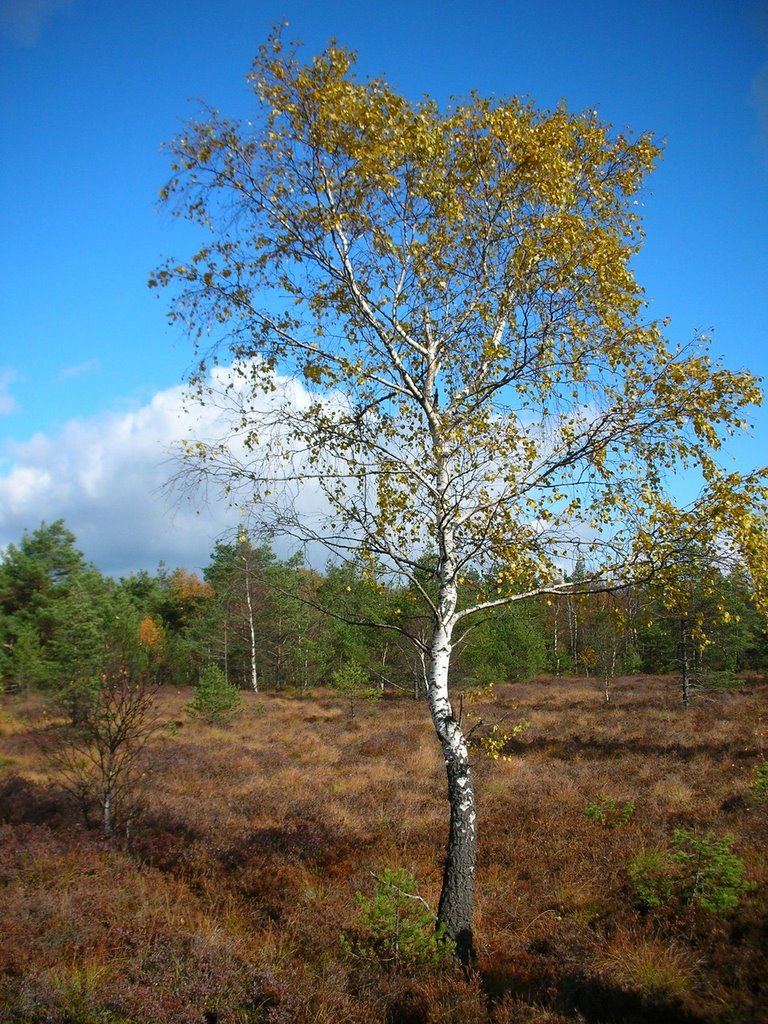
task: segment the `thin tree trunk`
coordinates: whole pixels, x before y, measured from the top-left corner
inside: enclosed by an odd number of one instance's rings
[[[428,682],[428,699],[433,723],[443,751],[447,775],[450,822],[442,889],[438,909],[438,919],[456,946],[456,953],[463,965],[470,966],[474,959],[472,923],[477,837],[475,799],[472,784],[467,743],[459,724],[454,717],[448,696],[448,672],[451,649],[450,633],[439,624],[435,628]]]
[[[682,701],[684,707],[688,708],[690,704],[690,672],[689,649],[687,624],[685,619],[681,617],[680,622],[680,639],[679,643],[680,649]]]
[[[102,796],[102,824],[104,832],[107,836],[111,836],[112,830],[112,798],[114,786],[114,754],[110,749],[107,753],[107,759]]]
[[[108,789],[104,794],[102,810],[102,823],[105,834],[109,836],[112,830],[111,815],[111,793]]]
[[[578,647],[579,643],[578,612],[571,597],[568,597],[566,605],[567,609],[569,633],[570,651],[571,658],[574,666],[578,669]]]
[[[610,654],[610,659],[604,674],[604,697],[606,705],[611,703],[611,696],[610,685],[615,677],[616,670],[617,652],[616,647],[612,646]]]
[[[258,681],[256,651],[256,640],[251,596],[249,578],[246,570],[245,581],[245,586],[246,600],[248,612],[248,621],[250,637],[250,654],[251,676],[251,685],[254,692],[259,692]]]
[[[463,965],[470,966],[474,960],[472,923],[477,840],[475,800],[465,740],[461,734],[457,750],[446,754],[446,766],[450,807],[450,824],[442,889],[438,909],[438,919],[456,944],[456,953]]]
[[[229,683],[228,651],[228,636],[227,623],[225,618],[224,625],[224,676]]]

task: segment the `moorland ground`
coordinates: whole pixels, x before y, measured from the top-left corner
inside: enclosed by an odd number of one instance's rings
[[[768,682],[758,679],[702,695],[685,711],[672,677],[628,677],[617,680],[610,705],[593,679],[545,679],[498,687],[498,700],[475,709],[485,722],[530,723],[497,761],[476,750],[475,773],[479,810],[479,859],[476,902],[477,969],[466,977],[452,960],[428,966],[364,955],[340,937],[362,938],[358,892],[370,896],[385,869],[404,868],[417,878],[419,894],[434,908],[438,898],[448,816],[443,765],[424,704],[390,696],[351,715],[348,702],[328,690],[305,694],[244,694],[243,711],[229,726],[210,726],[186,713],[191,692],[165,686],[157,698],[159,729],[143,755],[141,817],[110,841],[81,823],[78,809],[41,753],[39,738],[53,727],[42,698],[5,696],[0,717],[0,878],[2,910],[0,953],[0,1021],[63,1024],[166,1024],[280,1022],[563,1024],[567,1021],[744,1024],[768,1020],[768,888],[766,771]],[[657,877],[659,902],[642,898],[637,865],[669,867],[675,829],[713,844],[729,833],[751,886],[733,907],[713,911],[674,875]],[[702,863],[691,870],[727,889],[728,880]]]

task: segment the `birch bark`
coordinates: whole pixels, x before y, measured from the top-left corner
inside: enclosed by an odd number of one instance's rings
[[[256,651],[256,639],[250,585],[247,568],[246,566],[245,582],[246,604],[247,602],[250,647],[251,686],[254,692],[259,693]]]
[[[472,916],[476,859],[476,810],[467,743],[459,723],[454,717],[448,694],[448,673],[451,650],[451,630],[441,623],[436,626],[433,639],[431,664],[427,684],[427,693],[431,717],[443,752],[447,776],[450,821],[442,888],[438,910],[438,919],[456,945],[456,953],[463,964],[468,965],[473,961]]]
[[[463,965],[468,966],[474,961],[472,922],[477,840],[475,797],[472,782],[468,746],[460,724],[454,716],[449,697],[449,668],[453,645],[452,638],[458,599],[455,539],[443,516],[439,514],[438,521],[441,547],[440,554],[440,590],[430,652],[430,663],[427,681],[427,698],[434,727],[442,748],[447,776],[447,793],[450,809],[450,820],[442,889],[438,909],[438,919],[456,945],[456,953]],[[438,474],[439,492],[444,495],[448,476],[444,464]]]

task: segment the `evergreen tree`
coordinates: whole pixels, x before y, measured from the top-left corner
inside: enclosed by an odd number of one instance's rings
[[[74,582],[87,574],[98,575],[86,562],[82,554],[75,546],[76,538],[60,519],[49,525],[43,522],[37,530],[25,533],[18,545],[10,544],[0,559],[0,627],[3,631],[2,645],[5,655],[3,670],[6,685],[28,687],[52,683],[56,685],[60,666],[55,646],[57,633],[67,616],[66,603],[70,598]]]

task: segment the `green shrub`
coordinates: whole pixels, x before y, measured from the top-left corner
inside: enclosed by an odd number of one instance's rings
[[[654,848],[640,853],[631,863],[629,873],[635,893],[640,903],[647,908],[655,908],[673,899],[684,905],[696,905],[715,914],[724,914],[736,908],[743,897],[753,886],[744,878],[745,868],[742,859],[732,852],[734,837],[728,833],[720,838],[710,835],[700,839],[690,830],[678,829],[673,832],[672,849]]]
[[[187,707],[191,714],[204,720],[209,724],[226,724],[240,711],[241,699],[240,690],[228,681],[222,671],[214,666],[209,666],[202,674],[195,688],[195,698]]]
[[[347,662],[338,671],[334,672],[331,678],[331,685],[350,701],[350,718],[355,716],[357,702],[363,700],[373,704],[381,698],[381,689],[371,686],[367,671],[358,662]]]
[[[642,906],[651,909],[661,906],[671,898],[673,890],[672,869],[669,852],[660,846],[641,851],[632,861],[629,870],[630,879],[637,899]]]
[[[698,684],[700,688],[706,691],[718,693],[738,688],[744,686],[744,680],[736,677],[733,671],[729,669],[724,669],[720,670],[711,670],[701,672],[698,678]]]
[[[628,800],[622,806],[612,797],[600,794],[594,801],[587,804],[584,809],[584,814],[601,824],[604,828],[615,829],[626,825],[630,820],[634,812],[634,800]]]
[[[768,800],[768,761],[764,760],[755,766],[750,787],[754,795],[761,800]]]
[[[342,936],[342,947],[351,958],[382,964],[392,970],[408,970],[435,964],[450,958],[454,950],[453,944],[441,926],[436,926],[435,915],[423,899],[417,894],[414,876],[402,869],[392,870],[386,869],[377,877],[374,894],[370,897],[358,892],[355,897],[359,910],[357,927],[353,934]]]
[[[676,849],[670,856],[681,878],[681,893],[686,902],[694,903],[714,913],[723,914],[737,907],[741,898],[753,886],[744,878],[745,868],[743,860],[731,851],[734,839],[730,833],[718,838],[711,835],[701,839],[688,830],[678,829],[673,834],[673,843]]]

